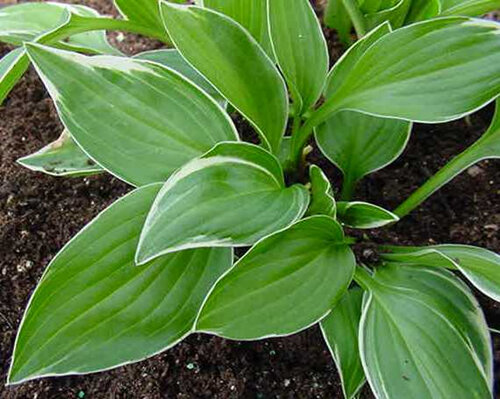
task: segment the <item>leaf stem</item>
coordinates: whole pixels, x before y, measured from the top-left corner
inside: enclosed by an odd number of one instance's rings
[[[364,268],[360,266],[357,266],[355,272],[354,279],[357,284],[365,290],[369,290],[374,285],[374,281],[373,278],[368,271]]]
[[[353,23],[355,29],[358,36],[358,38],[362,38],[366,33],[365,19],[358,5],[356,0],[342,0],[342,2]]]
[[[354,195],[356,186],[358,182],[358,180],[356,180],[352,179],[349,175],[344,175],[344,178],[342,186],[341,197],[341,201],[350,201]]]
[[[158,30],[124,19],[117,19],[105,17],[85,17],[74,14],[71,14],[70,19],[63,25],[39,37],[38,42],[44,44],[48,44],[53,43],[75,34],[99,30],[118,31],[122,31],[139,34],[158,39],[164,42],[169,43],[167,39],[167,33],[158,32]]]
[[[480,140],[454,158],[429,179],[399,206],[394,211],[395,214],[401,218],[407,215],[435,192],[462,172],[485,157],[478,153],[481,149]]]

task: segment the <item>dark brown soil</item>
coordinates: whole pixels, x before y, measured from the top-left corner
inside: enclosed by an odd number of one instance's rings
[[[61,128],[51,102],[35,73],[30,70],[0,109],[0,372],[0,398],[36,398],[40,399],[75,398],[342,398],[339,380],[333,363],[317,328],[290,337],[250,343],[239,343],[202,335],[194,335],[167,352],[140,363],[93,375],[45,379],[13,387],[4,387],[16,330],[29,297],[48,262],[69,239],[101,210],[130,189],[127,185],[108,175],[89,178],[59,179],[28,171],[15,163],[16,159],[38,149],[58,136]],[[390,229],[368,232],[375,242],[421,245],[446,242],[474,244],[500,253],[500,162],[485,161],[457,178],[429,200],[418,210]],[[472,116],[467,124],[465,120],[441,125],[416,126],[410,145],[401,158],[389,167],[370,176],[358,188],[357,197],[392,209],[451,157],[464,149],[484,132],[491,117],[491,108]],[[491,327],[500,328],[500,305],[479,296]],[[158,47],[158,43],[152,43],[136,37],[129,37],[119,46],[128,53]],[[310,158],[328,172],[335,186],[339,188],[340,174],[315,151]],[[92,5],[105,13],[112,13],[111,1],[89,0],[85,4]],[[377,257],[370,248],[365,248],[358,253],[363,260]],[[500,339],[495,337],[497,367],[500,361]],[[339,57],[338,47],[332,44],[332,56]],[[0,46],[0,55],[8,50]]]

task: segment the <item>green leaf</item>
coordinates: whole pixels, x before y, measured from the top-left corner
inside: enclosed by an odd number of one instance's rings
[[[330,117],[332,113],[342,109],[350,109],[380,116],[432,123],[456,119],[483,106],[496,97],[500,91],[500,24],[492,21],[480,20],[463,17],[448,17],[421,22],[397,30],[382,37],[367,50],[351,70],[341,86],[329,100],[310,117],[309,124],[318,124]]]
[[[389,247],[395,253],[383,254],[382,257],[387,260],[393,262],[405,263],[439,267],[444,267],[458,270],[479,290],[496,301],[500,302],[500,255],[485,249],[473,246],[448,244],[442,245],[423,247]]]
[[[139,244],[136,260],[139,265],[162,254],[179,251],[188,248],[222,246],[249,246],[265,236],[290,225],[301,217],[307,209],[309,196],[305,187],[299,184],[285,188],[279,161],[262,148],[246,143],[221,143],[202,157],[187,164],[169,178],[160,192],[148,216]]]
[[[49,144],[33,154],[18,159],[17,162],[31,170],[42,172],[54,176],[88,176],[100,173],[104,170],[85,154],[78,146],[72,138],[67,130],[64,130],[60,137],[55,141]]]
[[[337,31],[340,40],[344,46],[349,46],[352,42],[351,32],[353,27],[350,17],[344,5],[343,4],[343,0],[328,0],[328,2],[325,10],[324,19],[325,24],[330,28],[334,29]]]
[[[160,34],[167,36],[163,23],[159,7],[159,0],[114,0],[115,5],[122,15],[126,17],[129,20],[144,26],[152,28]]]
[[[500,0],[441,0],[442,4],[442,8],[441,15],[449,15],[478,16],[500,9]]]
[[[18,4],[0,9],[0,40],[15,45],[21,45],[25,42],[35,40],[36,37],[57,27],[63,22],[69,12],[82,16],[89,16],[94,17],[99,15],[94,9],[80,5],[73,5],[49,2],[41,2],[37,3],[32,3]],[[58,46],[73,50],[81,51],[87,51],[105,54],[119,54],[119,52],[107,42],[105,31],[94,31],[73,35],[64,41],[59,43]]]
[[[365,15],[365,20],[367,24],[369,30],[370,30],[387,21],[390,23],[393,28],[397,28],[401,27],[404,23],[410,8],[412,4],[412,0],[399,0],[394,3],[390,7],[379,10],[376,12]]]
[[[232,253],[230,249],[197,249],[163,257],[140,268],[136,267],[133,260],[138,238],[148,210],[161,185],[155,184],[138,189],[118,201],[102,213],[67,244],[51,262],[31,299],[17,336],[8,383],[13,384],[44,376],[95,372],[138,361],[171,347],[191,332],[204,299],[215,282],[232,264]]]
[[[319,167],[315,165],[311,165],[309,169],[309,174],[311,186],[311,200],[306,216],[319,215],[324,215],[329,216],[335,219],[336,217],[336,203],[333,195],[333,191],[330,182],[328,178]]]
[[[344,82],[348,77],[350,72],[358,62],[365,52],[376,42],[381,38],[391,32],[390,24],[386,22],[377,27],[361,39],[356,42],[353,46],[349,48],[335,64],[329,74],[327,84],[325,90],[325,97],[330,98],[335,97],[337,92],[342,86]]]
[[[29,64],[29,60],[24,49],[22,48],[17,48],[6,54],[0,61],[0,106],[4,100],[28,68]]]
[[[218,282],[208,298],[201,312],[196,327],[198,331],[212,333],[226,338],[247,340],[267,337],[288,335],[308,327],[324,317],[346,291],[352,279],[355,266],[355,257],[347,245],[343,243],[343,233],[339,224],[329,217],[323,216],[315,216],[300,221],[288,228],[264,238],[245,254],[225,276]]]
[[[274,64],[257,43],[240,25],[222,14],[206,9],[193,6],[181,6],[163,2],[161,4],[165,24],[175,46],[186,59],[193,66],[214,85],[217,89],[234,107],[254,125],[265,145],[275,153],[278,153],[288,118],[288,96],[284,82]]]
[[[435,17],[439,15],[441,11],[441,0],[413,0],[408,14],[406,19],[405,24],[409,24],[420,21],[428,19]]]
[[[358,344],[358,334],[363,297],[363,290],[358,287],[349,290],[335,307],[330,314],[321,321],[321,329],[326,343],[334,360],[341,378],[343,392],[346,399],[354,399],[357,394],[365,382],[365,377],[360,358]]]
[[[188,63],[176,49],[164,49],[160,50],[147,51],[136,55],[134,58],[152,61],[163,65],[176,71],[202,89],[222,106],[225,107],[227,103],[223,97],[218,92],[203,76]]]
[[[364,370],[371,387],[378,399],[416,398],[421,399],[453,398],[466,399],[490,399],[492,395],[492,355],[488,329],[478,303],[465,285],[451,273],[445,270],[413,266],[407,267],[391,265],[378,269],[374,279],[366,278],[370,293],[363,310],[360,328],[360,349]]]
[[[143,185],[166,180],[176,169],[207,151],[217,143],[226,140],[237,140],[237,132],[228,116],[206,93],[174,71],[155,63],[135,59],[104,56],[88,57],[29,43],[27,47],[31,59],[55,103],[62,120],[74,139],[90,157],[111,173],[132,185]]]
[[[329,55],[327,45],[318,19],[309,0],[268,0],[269,14],[269,28],[273,50],[275,57],[291,91],[298,114],[304,113],[317,102],[325,85],[329,63]]]
[[[353,184],[366,175],[383,168],[397,159],[404,149],[409,139],[412,126],[410,122],[394,119],[380,118],[352,111],[341,111],[333,115],[324,123],[317,127],[315,137],[321,152],[342,171],[346,184]]]
[[[215,10],[228,16],[243,26],[250,33],[266,52],[270,56],[272,56],[271,42],[269,37],[266,0],[240,0],[236,1],[232,0],[199,0],[201,6]]]
[[[387,210],[378,206],[364,202],[338,202],[337,207],[338,219],[346,226],[359,229],[370,229],[382,227],[395,222],[399,220],[398,216]]]

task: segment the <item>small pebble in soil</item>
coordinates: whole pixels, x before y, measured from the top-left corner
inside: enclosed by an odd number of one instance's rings
[[[467,169],[467,174],[470,176],[474,178],[479,176],[483,174],[483,172],[484,172],[482,168],[476,165],[473,166]]]

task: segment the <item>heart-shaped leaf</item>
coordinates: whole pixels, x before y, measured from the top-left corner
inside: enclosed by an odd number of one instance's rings
[[[300,221],[286,229],[264,238],[245,254],[235,265],[217,284],[209,296],[200,314],[196,329],[233,339],[259,339],[264,337],[288,335],[308,327],[325,316],[346,291],[352,279],[355,263],[354,256],[350,249],[343,241],[344,237],[340,225],[331,218],[324,216],[314,216]]]
[[[338,219],[345,225],[353,228],[362,229],[370,229],[382,227],[389,224],[397,222],[400,219],[395,214],[379,206],[364,202],[354,201],[356,202],[338,202],[337,207]]]
[[[136,261],[141,264],[162,254],[190,248],[220,246],[249,246],[265,236],[290,225],[304,214],[308,205],[309,195],[305,187],[299,184],[285,188],[281,168],[277,159],[262,148],[247,143],[221,143],[202,157],[187,164],[171,176],[158,195],[148,216],[139,244]]]
[[[193,6],[181,6],[162,1],[161,6],[165,24],[169,34],[176,47],[186,59],[191,64],[244,116],[255,126],[265,145],[275,153],[278,153],[288,118],[288,96],[285,84],[274,64],[251,35],[236,22],[224,15],[205,8]]]
[[[398,158],[406,146],[409,139],[412,126],[410,122],[394,119],[376,117],[352,111],[341,111],[333,115],[324,123],[317,127],[315,137],[321,152],[342,171],[344,178],[342,198],[347,200],[352,196],[356,183],[364,176],[386,166]]]
[[[49,31],[59,26],[65,17],[66,13],[70,12],[82,16],[93,17],[100,16],[97,12],[91,8],[80,5],[74,5],[51,2],[31,2],[33,3],[18,4],[0,9],[0,40],[15,45],[22,45],[23,42],[32,41],[41,34]],[[104,31],[94,31],[73,35],[63,42],[58,43],[59,47],[75,50],[81,50],[95,53],[110,54],[120,54],[120,52],[109,44]]]
[[[278,64],[284,75],[292,94],[295,104],[296,112],[300,114],[306,111],[315,104],[319,98],[324,87],[328,71],[329,57],[327,45],[320,24],[309,0],[268,0],[269,22],[269,29],[273,50]]]
[[[78,146],[71,137],[68,131],[65,130],[57,140],[49,144],[33,154],[26,156],[17,160],[17,162],[31,170],[42,172],[54,176],[85,176],[94,175],[103,172],[103,169],[85,154]]]
[[[321,329],[326,343],[334,360],[341,378],[343,392],[346,399],[354,399],[357,394],[365,382],[365,377],[359,353],[358,340],[359,322],[360,323],[363,295],[363,290],[358,287],[349,290],[342,298],[329,315],[324,318],[321,322]]]
[[[391,262],[417,264],[429,266],[444,267],[458,270],[479,290],[496,301],[500,302],[500,255],[485,249],[473,246],[448,244],[442,245],[423,247],[388,247],[393,253],[383,254],[382,257]]]
[[[269,56],[272,56],[271,44],[269,36],[267,12],[267,0],[240,0],[236,1],[232,0],[198,0],[201,6],[215,10],[228,16],[243,26],[259,43]]]
[[[218,142],[237,139],[237,134],[231,119],[206,93],[174,71],[152,62],[126,58],[105,56],[89,57],[29,43],[28,53],[57,107],[60,117],[73,138],[86,152],[104,168],[121,179],[134,185],[143,185],[166,180],[172,172],[190,160],[206,152]]]
[[[216,280],[232,265],[232,250],[223,248],[190,250],[160,258],[140,268],[134,265],[134,255],[140,232],[148,210],[161,185],[153,184],[136,190],[115,203],[102,213],[63,248],[50,264],[31,299],[17,336],[8,383],[17,383],[44,376],[94,372],[141,360],[174,345],[191,332],[203,301]]]
[[[492,355],[488,329],[477,302],[466,286],[447,270],[413,266],[408,267],[391,265],[378,268],[374,278],[357,276],[369,289],[370,294],[364,306],[360,329],[360,351],[365,373],[372,389],[378,399],[416,398],[421,399],[451,398],[470,399],[492,399]]]

